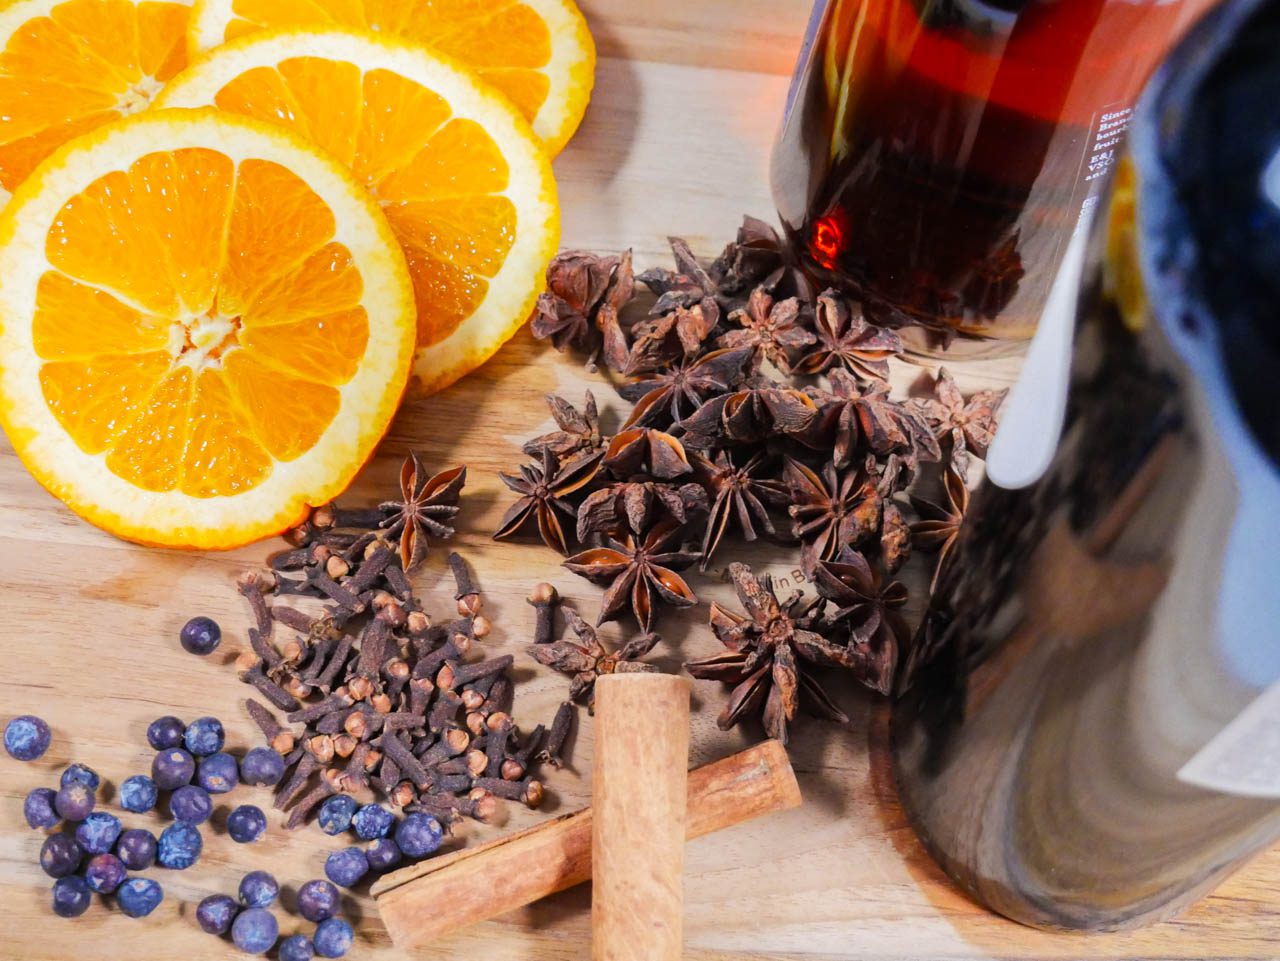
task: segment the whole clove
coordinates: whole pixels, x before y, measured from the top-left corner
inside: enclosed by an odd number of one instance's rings
[[[328,636],[315,641],[312,647],[312,655],[300,676],[307,682],[317,682],[320,675],[324,670],[339,643],[339,638],[335,636]],[[279,609],[284,605],[277,605],[275,609]]]
[[[354,715],[361,712],[355,706],[333,711],[325,715],[314,723],[314,729],[317,733],[333,735],[345,731],[348,720]]]
[[[385,733],[379,742],[385,757],[394,762],[403,776],[408,776],[413,783],[420,788],[425,789],[431,784],[431,778],[422,762],[401,742],[398,735],[394,733]]]
[[[238,675],[242,681],[251,685],[276,708],[283,711],[294,711],[300,708],[298,700],[265,675],[260,659],[251,652],[246,652],[237,659],[236,665]]]
[[[457,610],[460,616],[473,616],[478,614],[482,604],[479,592],[476,588],[469,567],[459,554],[451,552],[448,557],[448,563],[456,583],[456,591],[454,596],[457,603]]]
[[[256,628],[250,628],[247,632],[251,647],[256,655],[265,666],[268,673],[272,673],[281,665],[283,658],[277,649],[267,640],[267,636]],[[267,620],[269,624],[275,623],[268,614]],[[252,595],[261,599],[261,595],[256,593]]]
[[[354,645],[354,637],[349,634],[344,634],[339,640],[324,669],[316,678],[316,685],[323,690],[330,689],[340,670],[344,667]]]
[[[532,808],[539,806],[544,798],[544,789],[542,783],[534,778],[521,781],[508,781],[497,778],[484,777],[475,779],[472,783],[473,788],[483,790],[497,797],[519,801]]]
[[[486,777],[493,778],[500,777],[503,763],[508,757],[508,746],[513,730],[513,726],[508,718],[498,724],[487,738],[485,751],[486,763],[483,772]]]
[[[286,716],[288,720],[295,723],[299,722],[310,723],[336,711],[340,711],[352,706],[353,700],[348,694],[334,692],[321,701],[293,711]]]
[[[509,711],[512,705],[514,694],[514,687],[509,677],[504,674],[499,674],[495,678],[484,706],[484,710],[493,713]]]
[[[428,708],[429,702],[435,690],[434,684],[427,678],[415,678],[409,683],[410,693],[408,712],[424,719]]]
[[[460,818],[493,819],[499,796],[533,804],[541,798],[541,783],[528,775],[543,729],[522,740],[511,717],[513,657],[472,658],[471,651],[492,632],[473,573],[458,554],[448,558],[455,583],[456,618],[436,623],[414,596],[404,565],[421,559],[425,537],[450,529],[432,517],[452,517],[463,473],[447,472],[420,485],[420,463],[412,457],[400,501],[363,511],[324,506],[287,537],[292,548],[272,555],[267,569],[243,574],[236,584],[251,609],[250,647],[236,663],[239,675],[302,731],[296,734],[254,698],[245,706],[270,745],[284,756],[286,777],[277,789],[276,807],[288,810],[287,826],[300,827],[329,795],[373,790],[399,809],[428,811],[449,824]],[[326,604],[318,616],[289,605],[288,596],[313,598]],[[276,646],[271,635],[277,623],[294,634]],[[411,521],[415,540],[407,559],[402,553]],[[489,781],[509,786],[480,791],[475,786]]]
[[[268,745],[282,755],[287,755],[293,750],[295,743],[295,737],[292,731],[279,723],[269,710],[252,698],[247,698],[244,703],[248,714],[261,731]]]
[[[557,712],[547,736],[545,746],[538,752],[537,757],[541,762],[550,764],[553,768],[559,768],[564,763],[563,756],[563,751],[572,728],[575,712],[573,702],[563,702]]]
[[[536,617],[533,644],[546,644],[555,641],[555,610],[561,600],[555,586],[548,583],[538,584],[528,597],[527,602],[536,609]]]
[[[292,808],[284,826],[288,830],[292,830],[302,826],[315,808],[326,799],[335,793],[335,789],[329,782],[322,778],[317,785],[299,799]]]
[[[510,669],[515,661],[513,655],[505,655],[476,663],[462,665],[455,668],[453,672],[453,682],[449,687],[456,687],[472,684],[484,678],[501,675]]]
[[[265,578],[255,572],[250,571],[243,574],[237,579],[237,591],[246,598],[255,617],[256,629],[265,641],[270,639],[274,625],[274,619],[264,596],[274,578]]]
[[[436,733],[441,731],[455,719],[461,706],[461,697],[450,690],[438,689],[436,699],[428,714],[428,729]]]
[[[279,790],[274,806],[278,809],[284,810],[303,792],[310,777],[321,765],[313,753],[305,751],[294,766],[293,772],[289,778]]]

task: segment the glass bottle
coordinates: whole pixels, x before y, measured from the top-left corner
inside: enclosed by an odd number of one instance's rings
[[[938,862],[975,898],[1018,921],[1054,928],[1114,930],[1166,917],[1205,893],[1250,856],[1280,838],[1280,314],[1280,0],[1233,0],[1203,19],[1157,75],[1138,107],[1127,158],[1083,245],[1083,280],[1068,318],[1064,404],[1054,403],[1051,376],[1020,380],[956,545],[949,556],[892,708],[892,751],[896,781],[909,818]],[[1065,412],[1050,432],[1046,462],[1028,473],[1020,429],[1054,408]]]
[[[819,283],[846,287],[864,300],[864,309],[882,324],[919,326],[906,334],[910,348],[928,353],[953,342],[955,351],[990,355],[1019,351],[1031,337],[1082,206],[1106,179],[1131,116],[1133,100],[1161,55],[1212,0],[818,0],[794,80],[772,164],[773,193],[793,250]]]

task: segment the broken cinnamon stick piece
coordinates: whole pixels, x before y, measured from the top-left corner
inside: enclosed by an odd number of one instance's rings
[[[593,809],[587,808],[487,843],[429,860],[379,878],[372,887],[382,919],[397,947],[406,948],[428,944],[456,930],[490,919],[591,879]],[[801,805],[801,795],[784,746],[776,741],[767,741],[731,756],[696,769],[688,773],[686,839],[693,839],[771,813],[792,809]]]

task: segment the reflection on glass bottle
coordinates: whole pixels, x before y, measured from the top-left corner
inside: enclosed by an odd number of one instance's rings
[[[1280,319],[1280,62],[1280,0],[1240,0],[1211,13],[1182,44],[1145,95],[1134,125],[1132,165],[1126,160],[1103,215],[1096,219],[1079,303],[1065,426],[1049,470],[1027,487],[1010,491],[987,481],[974,495],[967,522],[943,572],[926,624],[903,672],[893,711],[893,760],[904,806],[932,854],[977,899],[1016,919],[1040,926],[1095,929],[1126,927],[1167,916],[1210,889],[1247,857],[1280,837],[1280,482]]]
[[[934,333],[908,335],[915,348],[938,345],[959,332],[969,353],[995,353],[1019,348],[1033,333],[1053,278],[1084,201],[1106,180],[1131,116],[1132,101],[1157,60],[1212,0],[827,0],[818,4],[774,155],[772,177],[778,210],[801,262],[821,281],[851,288],[879,323],[923,325]]]

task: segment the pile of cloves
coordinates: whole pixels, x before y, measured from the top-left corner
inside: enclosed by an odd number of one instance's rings
[[[292,547],[270,557],[267,571],[247,571],[237,582],[255,617],[248,634],[251,647],[236,660],[239,676],[287,718],[284,724],[259,700],[247,699],[247,709],[270,745],[285,757],[286,775],[277,789],[276,808],[290,810],[287,827],[298,828],[325,799],[336,793],[356,794],[370,790],[403,811],[428,813],[447,825],[466,816],[487,822],[497,813],[497,799],[516,800],[535,808],[543,798],[543,784],[534,776],[537,763],[558,765],[574,714],[568,704],[562,707],[548,732],[541,724],[525,734],[512,719],[512,655],[480,659],[478,644],[492,631],[470,570],[456,552],[447,559],[455,581],[456,618],[437,624],[414,595],[408,574],[426,555],[426,535],[449,537],[466,469],[456,469],[428,478],[413,454],[402,471],[402,499],[365,511],[324,506],[286,536]],[[280,600],[290,596],[320,600],[324,607],[314,615]],[[277,644],[277,624],[294,635]]]

